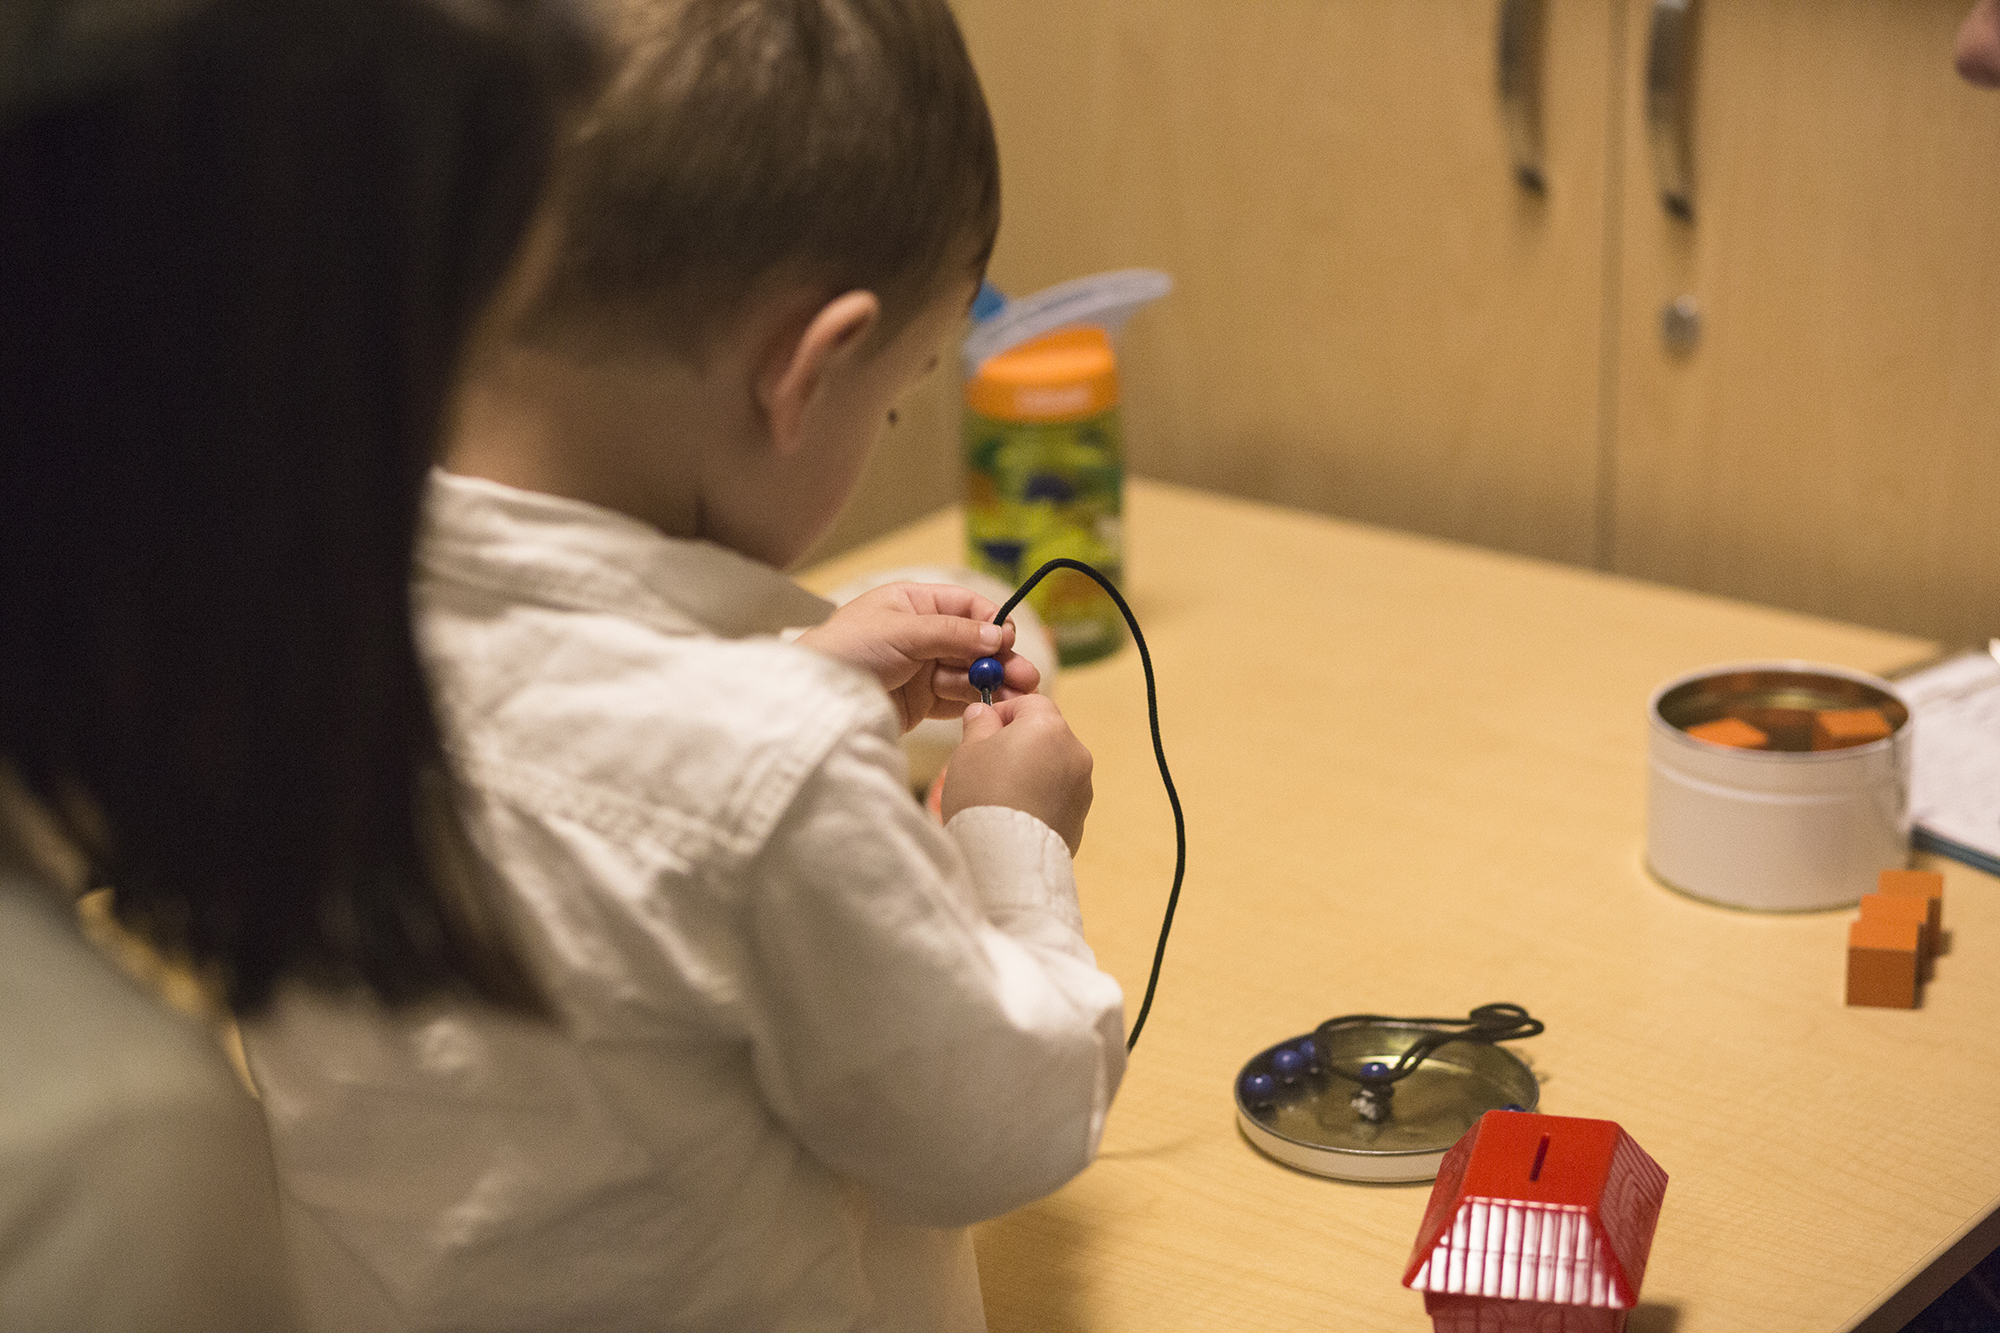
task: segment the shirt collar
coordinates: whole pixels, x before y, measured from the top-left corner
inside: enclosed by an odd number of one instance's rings
[[[432,469],[417,563],[422,579],[474,584],[556,605],[637,617],[672,633],[707,632],[732,639],[819,624],[832,612],[832,604],[798,586],[780,571],[707,541],[670,538],[640,521],[584,501],[519,489],[489,480]]]

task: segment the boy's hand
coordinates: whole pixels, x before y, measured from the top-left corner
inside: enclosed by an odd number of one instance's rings
[[[1055,704],[1042,696],[1027,695],[965,709],[964,742],[954,753],[944,777],[941,812],[946,822],[960,810],[979,805],[999,805],[1021,810],[1047,823],[1076,853],[1093,795],[1091,781],[1092,755],[1070,730]]]
[[[995,626],[991,622],[999,607],[974,592],[949,585],[898,583],[871,590],[837,609],[826,622],[801,634],[796,642],[872,674],[890,694],[905,732],[927,718],[955,718],[980,697],[965,675],[972,662],[984,656],[997,656],[1004,666],[1003,684],[995,693],[996,701],[1033,693],[1040,681],[1034,663],[1012,652],[1015,625]]]

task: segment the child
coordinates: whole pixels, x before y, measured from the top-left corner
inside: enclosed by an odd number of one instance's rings
[[[618,72],[584,127],[463,392],[455,438],[433,483],[417,585],[420,624],[487,894],[545,991],[552,1022],[451,1001],[401,1011],[294,987],[245,1036],[272,1130],[307,1311],[325,1328],[966,1330],[984,1327],[967,1225],[1050,1192],[1090,1161],[1123,1066],[1121,994],[1082,940],[1070,860],[1089,804],[1089,761],[982,598],[955,589],[894,585],[835,612],[779,575],[831,521],[899,394],[934,362],[971,301],[997,226],[997,157],[982,95],[944,0],[653,0],[617,12]],[[907,795],[897,727],[964,711],[967,740],[952,764],[941,831]],[[964,667],[988,652],[1004,656],[1007,684],[992,707],[973,705]]]

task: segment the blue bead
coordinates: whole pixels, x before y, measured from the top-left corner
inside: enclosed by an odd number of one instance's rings
[[[1252,1106],[1267,1105],[1273,1101],[1277,1092],[1277,1083],[1269,1074],[1255,1073],[1244,1078],[1242,1084],[1244,1100]]]
[[[1363,1064],[1360,1071],[1362,1075],[1372,1078],[1386,1075],[1389,1071],[1389,1066],[1382,1062],[1371,1061]]]
[[[1296,1048],[1309,1069],[1317,1065],[1317,1050],[1315,1040],[1308,1038],[1299,1042]]]
[[[969,682],[975,689],[990,690],[1000,688],[1004,674],[1004,667],[998,659],[993,657],[983,657],[972,663],[968,671]]]
[[[1294,1080],[1305,1070],[1307,1063],[1302,1055],[1295,1049],[1287,1047],[1273,1052],[1270,1061],[1272,1069],[1280,1081],[1289,1082]]]

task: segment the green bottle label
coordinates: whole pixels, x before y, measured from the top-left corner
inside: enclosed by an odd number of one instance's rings
[[[968,410],[964,430],[968,466],[967,535],[969,564],[1015,586],[1053,557],[1082,560],[1122,587],[1122,437],[1116,407],[1079,421],[1058,423],[999,422]],[[1071,665],[1099,658],[1121,645],[1126,628],[1114,603],[1094,581],[1073,570],[1057,570],[1041,582],[1027,597],[1053,636],[1062,664]]]

